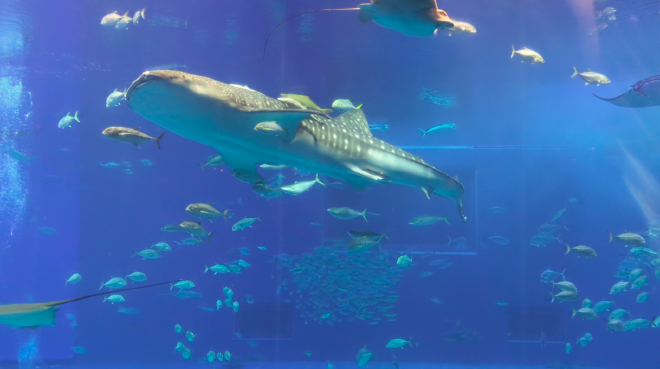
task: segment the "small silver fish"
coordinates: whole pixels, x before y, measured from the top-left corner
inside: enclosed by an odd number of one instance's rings
[[[126,28],[129,24],[133,22],[133,18],[128,15],[129,13],[127,10],[126,12],[115,24],[115,28],[118,29],[122,29]]]
[[[545,62],[543,58],[540,54],[535,51],[525,47],[519,50],[515,50],[515,46],[512,46],[512,50],[511,59],[517,54],[521,57],[521,62],[539,63],[543,63]]]
[[[590,69],[586,72],[579,73],[576,67],[574,67],[574,72],[571,78],[572,78],[578,75],[585,81],[585,86],[589,84],[596,84],[598,87],[602,84],[607,84],[611,83],[608,77],[602,74],[594,72]]]
[[[360,212],[347,207],[342,207],[340,208],[329,208],[327,209],[330,214],[336,218],[344,220],[348,220],[356,218],[362,216],[367,222],[366,213],[366,208],[364,211]]]
[[[136,11],[133,16],[132,19],[133,24],[138,24],[140,19],[140,18],[145,19],[145,12],[146,8],[143,8],[143,9]]]
[[[104,16],[101,21],[101,25],[110,27],[114,27],[119,20],[123,18],[122,17],[121,15],[119,15],[117,11],[112,12],[114,13],[110,13]]]

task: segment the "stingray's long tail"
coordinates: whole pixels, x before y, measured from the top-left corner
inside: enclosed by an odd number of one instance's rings
[[[132,290],[147,288],[178,282],[180,280],[174,280],[176,281],[171,281],[141,286],[121,289],[111,291],[107,291],[99,293],[77,297],[72,299],[54,302],[53,305],[60,305],[77,301],[89,298],[103,295],[107,295],[109,293],[115,293],[127,291]]]
[[[262,61],[265,60],[265,54],[268,41],[274,31],[281,25],[296,17],[306,14],[318,12],[329,11],[337,11],[356,10],[360,10],[359,6],[354,8],[345,8],[325,9],[321,9],[309,10],[301,12],[291,16],[280,22],[271,29],[265,42],[262,55]]]

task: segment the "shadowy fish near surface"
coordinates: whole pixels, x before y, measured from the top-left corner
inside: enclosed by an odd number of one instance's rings
[[[257,163],[267,163],[277,156],[278,163],[342,180],[355,188],[364,190],[371,185],[393,183],[419,187],[429,199],[433,192],[441,197],[454,199],[464,220],[462,198],[465,191],[462,184],[428,164],[422,159],[374,137],[371,133],[363,109],[353,109],[335,118],[328,118],[317,110],[289,108],[284,102],[269,97],[257,91],[227,84],[204,77],[177,71],[161,70],[144,72],[127,90],[126,101],[134,111],[160,126],[184,137],[220,150],[224,160],[232,169],[232,174],[242,181],[254,184],[263,180],[257,169]],[[285,138],[264,135],[254,131],[256,124],[273,120],[295,136]]]
[[[496,215],[499,215],[504,214],[509,211],[508,210],[508,209],[496,206],[494,206],[488,209],[489,213]]]
[[[379,237],[375,239],[371,237],[367,236],[363,236],[352,239],[347,246],[347,249],[351,250],[354,249],[363,250],[367,250],[376,245],[380,248],[380,242],[383,237],[388,237],[384,234]]]
[[[409,225],[418,226],[424,226],[434,224],[440,221],[444,221],[445,223],[449,225],[450,224],[448,218],[449,217],[425,216],[419,216],[412,219],[409,223]]]
[[[9,157],[22,163],[27,163],[36,160],[36,157],[29,156],[25,154],[22,153],[14,148],[10,148],[3,145],[0,145],[0,154],[5,154],[9,156]]]
[[[564,213],[566,212],[568,208],[566,207],[557,212],[553,217],[551,221],[551,223],[554,222],[563,216]]]
[[[347,232],[351,238],[356,239],[354,238],[365,237],[369,237],[373,239],[377,239],[381,237],[382,236],[384,236],[389,239],[385,234],[367,230],[360,230],[356,231],[349,231]]]
[[[447,245],[450,246],[450,245],[454,245],[460,249],[463,249],[467,247],[467,240],[463,237],[462,236],[455,239],[452,239],[449,235],[448,237],[449,241]]]
[[[501,245],[505,245],[509,244],[509,240],[504,237],[500,236],[491,236],[487,238],[489,239],[489,241],[493,242],[493,243]]]
[[[102,131],[103,135],[109,138],[120,142],[129,143],[134,145],[139,148],[139,145],[147,141],[155,140],[157,146],[160,150],[160,141],[165,133],[164,132],[155,138],[141,132],[140,133],[139,127],[134,128],[118,127],[109,127]]]
[[[263,57],[265,60],[265,52],[268,41],[274,30],[284,23],[300,15],[317,12],[336,11],[358,11],[358,19],[363,23],[373,22],[379,25],[410,36],[432,36],[440,29],[447,29],[455,26],[454,22],[443,9],[438,9],[436,0],[371,0],[370,3],[363,3],[354,8],[316,9],[301,12],[287,18],[272,28],[264,44]]]
[[[422,100],[428,101],[435,105],[438,105],[446,107],[454,107],[456,104],[456,100],[455,96],[451,95],[441,94],[440,92],[426,88],[423,88],[422,94],[418,97]]]

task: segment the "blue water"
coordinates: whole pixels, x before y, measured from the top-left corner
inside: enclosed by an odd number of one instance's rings
[[[147,282],[129,282],[127,287],[184,279],[193,280],[200,298],[177,299],[166,285],[122,293],[127,301],[113,305],[97,297],[61,306],[55,326],[23,329],[0,325],[0,361],[10,367],[127,368],[173,367],[322,368],[330,363],[336,368],[357,368],[356,355],[364,346],[374,354],[370,368],[527,368],[553,367],[646,368],[658,366],[654,353],[660,329],[650,327],[618,333],[607,328],[608,311],[589,321],[570,316],[583,300],[611,300],[631,313],[624,320],[660,316],[657,269],[648,259],[631,261],[630,248],[608,240],[608,231],[645,233],[659,221],[658,107],[629,109],[608,104],[592,96],[616,97],[636,82],[659,73],[660,2],[611,0],[437,1],[452,17],[475,25],[477,33],[414,38],[371,23],[361,24],[354,12],[322,12],[297,17],[274,31],[262,62],[263,43],[271,28],[286,17],[308,9],[354,7],[351,1],[224,0],[216,1],[3,0],[0,13],[0,304],[56,301],[99,292],[99,283],[137,271],[147,274]],[[199,168],[217,150],[169,132],[135,113],[124,100],[119,107],[105,107],[105,98],[115,89],[123,91],[148,68],[174,66],[182,71],[249,87],[274,98],[286,92],[308,95],[323,109],[346,97],[362,108],[370,124],[389,124],[388,131],[373,131],[374,136],[418,156],[464,184],[465,224],[452,199],[426,198],[419,188],[390,184],[359,192],[342,183],[315,187],[303,194],[266,200],[232,175],[230,166]],[[188,234],[161,232],[162,226],[198,220],[184,211],[188,203],[209,203],[234,215],[227,222],[202,220],[203,228],[214,233],[207,244],[177,246]],[[578,288],[579,301],[550,303],[551,284],[540,282],[540,274],[548,268],[565,274]],[[105,138],[100,131],[109,126],[136,127],[154,137],[164,132],[160,151],[152,141],[137,147]],[[641,266],[649,281],[642,289],[609,295],[616,271]],[[347,252],[348,231],[369,230],[388,234],[378,250]],[[101,17],[114,11],[133,13],[146,6],[145,19],[122,30],[100,26]],[[555,235],[562,239],[538,248],[529,242],[564,207]],[[585,86],[579,77],[569,78],[575,65],[581,73],[589,68],[608,76],[612,84]],[[252,265],[241,272],[213,275],[203,267],[243,259]],[[510,59],[511,46],[532,48],[544,56],[545,64],[521,63],[519,56]],[[599,9],[616,7],[616,16],[600,34],[589,35]],[[133,255],[157,242],[168,242],[173,250],[152,261]],[[367,219],[337,220],[326,209],[346,206],[367,213]],[[225,306],[213,312],[225,286],[233,290],[240,311]],[[566,244],[591,246],[599,256],[587,260],[566,252]],[[409,226],[410,219],[423,215],[446,216],[448,221],[421,227]],[[282,171],[284,184],[313,179],[289,168]],[[454,100],[445,106],[420,97],[426,89]],[[245,217],[261,218],[250,228],[232,233],[231,225]],[[204,363],[208,351],[232,353],[231,361]],[[386,349],[389,339],[411,337],[412,347]],[[58,120],[77,111],[81,122],[59,130]],[[418,129],[454,122],[457,129],[421,134]],[[339,313],[341,304],[364,303],[363,311]],[[186,361],[174,348],[178,341],[190,348],[193,357]],[[174,330],[175,323],[197,334],[193,343]],[[413,263],[405,269],[395,263],[401,255],[410,255]],[[583,348],[576,342],[588,331],[595,338]],[[83,275],[80,284],[64,284],[74,272]],[[646,303],[635,302],[643,290],[651,295]],[[654,235],[646,238],[648,248],[658,250]],[[109,161],[123,165],[113,169],[101,166]],[[495,215],[493,206],[507,210]]]

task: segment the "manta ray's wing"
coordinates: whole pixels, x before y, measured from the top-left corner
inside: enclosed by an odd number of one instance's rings
[[[55,325],[56,313],[60,305],[108,294],[107,291],[64,300],[38,303],[0,305],[0,324],[7,325],[18,328],[37,328],[43,326],[50,326]],[[138,289],[148,288],[172,283],[177,281],[170,281],[136,287],[132,287],[113,291],[115,293]]]
[[[384,27],[392,29],[407,35],[416,36],[430,36],[434,34],[438,28],[452,28],[454,24],[445,11],[437,8],[436,0],[371,0],[373,2],[359,5],[360,10],[358,15],[359,19],[362,23],[372,21]]]
[[[4,305],[0,306],[0,324],[8,325],[13,327],[22,328],[26,328],[44,326],[51,326],[55,324],[57,306],[50,303],[36,303],[32,304],[22,304]]]
[[[636,90],[632,87],[625,93],[613,98],[604,98],[593,94],[598,98],[618,106],[632,108],[659,106],[660,104],[660,80],[655,80],[653,77],[646,80],[638,82],[637,85],[640,85],[639,90]]]

